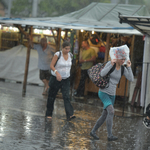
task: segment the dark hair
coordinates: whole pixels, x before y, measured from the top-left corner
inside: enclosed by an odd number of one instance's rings
[[[62,45],[62,48],[66,48],[64,47],[69,46],[71,47],[71,44],[67,41],[64,41]]]
[[[98,34],[93,34],[90,38],[91,43],[97,45],[99,42],[100,41],[97,35]]]
[[[88,40],[87,41],[86,39],[82,41],[85,42],[89,45],[90,45]]]
[[[42,49],[46,43],[47,45],[47,38],[41,38],[41,40],[40,42]]]
[[[47,43],[47,38],[41,38],[40,42],[42,43],[40,44]]]

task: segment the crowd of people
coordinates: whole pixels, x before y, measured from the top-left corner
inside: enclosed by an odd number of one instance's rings
[[[54,102],[59,89],[61,89],[62,95],[63,97],[65,110],[66,114],[66,118],[68,121],[75,118],[74,111],[73,107],[70,101],[70,97],[69,93],[70,89],[70,72],[72,64],[72,53],[70,52],[71,44],[67,41],[63,42],[61,51],[54,53],[54,49],[47,44],[46,38],[42,38],[40,44],[33,44],[33,48],[37,50],[39,57],[38,63],[38,67],[40,71],[40,78],[44,84],[44,90],[43,95],[48,94],[47,103],[47,107],[45,117],[51,120],[52,118],[54,107]],[[98,95],[104,106],[102,114],[95,124],[90,133],[90,134],[94,139],[98,140],[99,138],[96,133],[99,127],[106,121],[107,130],[108,136],[108,141],[113,141],[119,139],[113,135],[112,131],[113,123],[114,110],[114,106],[116,91],[116,87],[120,80],[121,76],[121,66],[126,62],[126,67],[124,67],[123,75],[130,81],[134,79],[131,67],[131,60],[126,60],[127,58],[123,53],[119,53],[119,57],[115,59],[111,59],[111,61],[108,61],[105,66],[100,73],[102,77],[106,76],[111,69],[115,64],[115,69],[110,75],[109,86],[103,89],[99,88]],[[88,41],[84,40],[82,43],[82,48],[83,50],[80,57],[79,62],[81,65],[81,76],[79,85],[74,96],[76,98],[84,98],[85,81],[88,76],[87,70],[92,67],[94,62],[96,58],[96,54],[94,50],[90,46]],[[147,108],[147,116],[143,122],[146,127],[150,129],[150,104]]]

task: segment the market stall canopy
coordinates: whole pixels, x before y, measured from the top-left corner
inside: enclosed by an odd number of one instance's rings
[[[120,21],[120,23],[127,23],[139,31],[144,34],[146,34],[150,35],[150,17],[148,16],[144,17],[146,16],[131,16],[119,15]]]
[[[142,72],[141,92],[140,101],[140,106],[145,107],[144,113],[145,111],[146,113],[146,107],[150,102],[150,96],[149,92],[150,88],[150,75],[149,77],[150,71],[150,65],[149,67],[150,61],[150,29],[150,17],[148,16],[131,16],[119,15],[120,21],[120,23],[127,23],[133,27],[138,30],[142,33],[146,35],[144,47],[144,51]]]
[[[118,13],[121,13],[122,15],[139,16],[147,16],[149,15],[148,11],[145,6],[141,5],[132,5],[122,4],[118,4],[98,3],[94,2],[84,8],[74,12],[61,16],[57,17],[37,18],[9,18],[0,18],[0,23],[18,24],[21,25],[33,25],[35,29],[36,28],[47,27],[45,28],[51,27],[67,29],[75,29],[77,30],[82,29],[88,31],[94,31],[101,32],[114,33],[135,34],[142,34],[128,24],[120,24],[119,22]]]

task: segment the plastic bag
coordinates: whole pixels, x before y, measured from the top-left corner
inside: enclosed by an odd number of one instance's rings
[[[111,58],[111,60],[114,59],[121,59],[125,58],[126,59],[124,63],[125,65],[129,59],[129,53],[130,51],[127,45],[123,45],[119,47],[114,47],[110,48],[109,54]]]

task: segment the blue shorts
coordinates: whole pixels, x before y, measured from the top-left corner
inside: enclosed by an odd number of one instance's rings
[[[98,95],[99,97],[103,103],[104,107],[102,108],[105,109],[110,105],[114,105],[115,100],[115,96],[111,95],[108,94],[100,91],[99,90]]]

